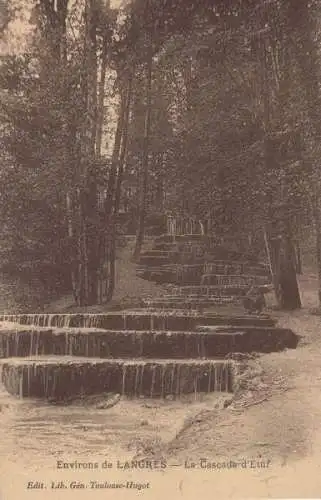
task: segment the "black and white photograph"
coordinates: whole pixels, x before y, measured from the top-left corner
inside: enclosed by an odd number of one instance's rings
[[[304,499],[321,498],[321,0],[0,0],[0,500],[137,499]]]

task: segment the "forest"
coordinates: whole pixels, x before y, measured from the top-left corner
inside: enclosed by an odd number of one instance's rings
[[[319,300],[321,304],[321,213],[320,140],[321,136],[320,35],[321,1],[313,0],[131,0],[116,6],[108,0],[1,0],[1,38],[5,48],[14,37],[10,30],[17,17],[24,15],[29,26],[26,45],[15,50],[3,49],[0,54],[0,107],[1,127],[0,184],[0,263],[5,272],[27,275],[37,272],[54,294],[71,291],[78,306],[107,303],[113,298],[118,241],[122,233],[131,231],[137,236],[133,260],[139,257],[149,221],[170,214],[194,218],[204,223],[210,220],[214,235],[246,234],[251,239],[258,238],[268,253],[278,304],[285,309],[297,309],[301,305],[296,275],[300,270],[300,242],[303,227],[315,232],[315,250],[319,279]]]

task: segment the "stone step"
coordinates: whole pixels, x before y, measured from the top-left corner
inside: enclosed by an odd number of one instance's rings
[[[159,266],[138,266],[136,269],[137,276],[147,280],[164,283],[181,284],[198,284],[200,283],[203,270],[203,264],[170,264]]]
[[[206,262],[204,266],[204,275],[243,275],[266,276],[270,276],[269,268],[262,266],[257,265],[253,265],[246,263],[236,262],[226,261],[228,262],[220,261],[214,262]]]
[[[206,360],[140,360],[126,360],[122,359],[104,360],[97,358],[92,359],[63,356],[43,356],[26,358],[12,358],[2,362],[2,371],[1,376],[3,385],[9,393],[21,397],[45,398],[52,400],[65,400],[77,396],[112,392],[132,396],[163,397],[167,395],[177,395],[191,393],[220,391],[232,392],[237,365],[231,361],[223,360],[210,361]]]
[[[184,252],[179,253],[170,255],[166,257],[167,256],[141,255],[138,265],[138,269],[146,268],[144,269],[147,270],[156,268],[162,271],[166,269],[166,266],[170,266],[174,273],[179,265],[203,265],[203,257],[197,257],[191,254]]]
[[[0,333],[0,357],[3,358],[44,355],[62,355],[108,358],[167,358],[176,359],[221,358],[232,352],[266,352],[277,351],[286,347],[296,347],[296,337],[291,330],[281,328],[252,326],[228,326],[198,326],[194,332],[174,331],[124,331],[84,329],[69,329],[30,327],[19,329],[1,328]]]
[[[158,256],[152,255],[152,256],[147,254],[147,255],[142,254],[139,259],[139,265],[142,266],[152,266],[154,267],[169,264],[171,263],[171,258],[167,255]]]
[[[157,250],[170,251],[175,250],[173,251],[177,250],[177,246],[176,243],[172,242],[154,242],[153,250]]]
[[[0,315],[0,322],[12,322],[21,325],[29,325],[55,327],[97,328],[111,330],[148,330],[155,331],[159,330],[163,331],[167,330],[178,331],[195,331],[196,326],[201,324],[216,325],[228,324],[231,325],[250,325],[275,326],[276,322],[274,319],[266,315],[248,315],[230,310],[226,314],[189,312],[174,309],[163,311],[151,311],[147,309],[116,311],[96,314],[92,313],[58,314],[30,314],[8,315]],[[6,327],[5,323],[2,328]]]
[[[291,329],[276,327],[268,327],[252,325],[242,327],[231,325],[226,325],[222,326],[218,325],[201,325],[196,328],[198,332],[207,334],[220,335],[229,334],[233,336],[243,334],[243,337],[236,337],[241,340],[235,347],[240,350],[237,352],[249,352],[254,351],[264,353],[280,351],[287,348],[295,349],[297,347],[300,337],[294,333]]]
[[[219,245],[213,244],[209,241],[207,254],[210,261],[212,260],[219,261],[217,260],[228,261],[242,261],[250,263],[254,265],[258,262],[256,258],[252,255],[247,252],[237,250],[231,248],[228,244],[223,245]]]
[[[240,295],[223,294],[225,293],[214,295],[204,295],[196,293],[191,293],[188,295],[178,294],[174,294],[170,292],[158,297],[147,299],[142,300],[171,301],[189,301],[196,300],[200,302],[204,301],[205,302],[211,302],[215,303],[215,302],[219,303],[225,300],[232,302],[235,300],[240,301],[244,299],[244,295],[238,294]]]
[[[209,308],[215,306],[235,305],[239,305],[241,303],[241,299],[238,297],[212,297],[202,298],[195,296],[185,297],[169,296],[169,297],[150,299],[144,299],[144,305],[148,307],[157,308],[157,307],[164,310],[173,308],[191,310],[189,309]]]
[[[164,234],[157,236],[155,239],[155,244],[162,243],[166,243],[187,242],[196,242],[194,241],[200,242],[198,241],[204,242],[208,241],[208,238],[200,234],[189,234],[177,235]]]
[[[160,284],[167,283],[177,283],[177,277],[176,272],[172,265],[164,265],[162,266],[141,266],[137,267],[136,271],[136,275],[142,279],[155,282]]]
[[[220,275],[216,274],[204,274],[201,279],[201,285],[216,285],[223,286],[228,285],[232,286],[247,285],[247,286],[258,285],[258,286],[268,284],[269,280],[267,276],[247,275],[232,275],[224,274]]]
[[[202,262],[197,264],[179,264],[176,269],[175,284],[180,285],[199,284],[200,282],[203,271],[203,266]]]
[[[151,266],[143,264],[138,264],[136,270],[137,274],[139,272],[145,272],[147,271],[157,273],[162,273],[167,272],[176,273],[176,271],[178,264],[174,263],[168,263],[164,264],[152,266]]]
[[[249,289],[249,285],[239,284],[241,285],[202,285],[187,286],[173,287],[171,291],[172,296],[185,297],[189,296],[204,297],[223,297],[244,296]]]
[[[197,256],[197,252],[189,251],[185,249],[181,251],[168,251],[152,250],[145,252],[140,255],[139,262],[139,266],[151,266],[149,267],[162,266],[168,264],[180,264],[182,265],[191,263],[192,264],[197,263],[203,264],[204,260],[203,254],[201,253]]]
[[[143,257],[165,257],[169,259],[178,257],[177,256],[178,252],[174,250],[162,250],[150,249],[152,250],[144,251],[145,252],[141,253],[140,258]]]
[[[215,255],[209,254],[207,256],[207,263],[210,264],[225,264],[249,266],[267,270],[269,271],[269,267],[267,263],[260,261],[247,260],[243,258],[233,259],[229,259],[225,258],[221,259],[216,258]]]

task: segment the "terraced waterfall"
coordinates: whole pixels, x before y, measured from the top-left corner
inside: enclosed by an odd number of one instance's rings
[[[298,338],[291,330],[278,328],[275,321],[267,315],[247,315],[232,308],[228,315],[219,310],[213,311],[213,306],[229,303],[235,306],[253,283],[263,285],[269,281],[266,266],[249,263],[209,259],[202,267],[197,283],[176,283],[165,297],[146,300],[145,308],[100,314],[32,314],[0,316],[0,355],[2,359],[2,382],[9,393],[21,397],[33,397],[57,400],[105,392],[112,392],[134,397],[163,397],[170,395],[177,397],[181,394],[218,391],[233,392],[234,379],[238,372],[238,364],[229,358],[230,353],[261,352],[270,352],[297,346]]]

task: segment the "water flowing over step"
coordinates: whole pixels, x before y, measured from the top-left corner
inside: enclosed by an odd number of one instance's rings
[[[254,351],[267,352],[277,351],[286,348],[295,348],[297,344],[297,338],[291,330],[258,326],[198,326],[194,332],[176,331],[153,331],[106,330],[73,328],[69,329],[37,327],[27,327],[18,329],[13,326],[0,329],[0,358],[33,356],[40,355],[62,355],[108,358],[165,358],[180,359],[187,358],[200,359],[204,358],[211,359],[221,358],[233,352],[250,352]]]
[[[175,264],[165,264],[160,266],[146,266],[138,265],[136,271],[136,275],[141,278],[146,280],[153,281],[157,283],[176,283],[177,277],[177,272]]]
[[[243,296],[245,295],[249,287],[247,284],[233,285],[227,284],[225,285],[199,285],[189,286],[173,287],[170,293],[174,296],[183,296],[210,297]]]
[[[238,285],[228,285],[212,285],[208,286],[196,285],[188,286],[172,287],[169,292],[160,297],[144,299],[144,305],[148,307],[158,307],[163,309],[170,308],[174,308],[189,309],[197,307],[200,308],[208,308],[212,306],[221,306],[229,304],[241,304],[244,297],[249,289],[249,285],[242,284]]]
[[[191,393],[219,391],[233,391],[235,377],[238,373],[239,365],[229,359],[232,353],[273,352],[287,348],[296,348],[299,337],[290,330],[276,327],[276,321],[267,315],[244,315],[243,301],[248,289],[254,285],[263,286],[271,281],[267,266],[251,260],[243,262],[237,252],[221,250],[215,241],[201,235],[162,235],[154,240],[153,247],[141,254],[136,275],[158,282],[174,284],[164,296],[144,300],[146,308],[101,313],[0,315],[0,350],[2,381],[9,393],[22,397],[37,397],[55,400],[67,400],[78,396],[111,392],[133,396],[163,397]],[[200,312],[219,304],[221,312]]]
[[[242,286],[249,287],[253,285],[262,286],[268,283],[269,281],[268,277],[266,276],[249,275],[243,274],[239,275],[221,274],[203,274],[201,281],[201,286]]]
[[[200,309],[205,308],[209,308],[214,306],[237,305],[241,304],[240,298],[236,297],[200,297],[196,295],[188,297],[170,296],[166,295],[166,296],[153,299],[144,299],[144,305],[148,307],[159,308],[164,310],[173,308],[188,309],[186,310],[198,308]]]
[[[187,284],[199,284],[203,273],[203,263],[193,264],[184,264],[176,263],[174,264],[164,264],[160,266],[148,266],[138,265],[136,269],[136,273],[138,277],[158,283]]]
[[[156,238],[152,249],[143,252],[140,256],[136,272],[139,277],[160,283],[199,283],[203,271],[204,257],[208,243],[207,239],[200,235],[182,235],[177,237],[170,235],[163,235]],[[183,273],[180,266],[188,266],[198,265],[199,268],[196,274],[194,269],[186,267]]]
[[[259,276],[263,277],[270,278],[270,273],[269,269],[266,265],[262,264],[252,264],[247,262],[233,261],[217,261],[215,258],[212,262],[210,256],[208,256],[207,261],[204,265],[204,275],[248,275]]]
[[[244,256],[239,255],[243,260],[231,260],[231,252],[215,244],[215,238],[210,238],[200,235],[182,235],[177,238],[173,235],[163,235],[155,239],[154,249],[141,255],[140,263],[136,272],[139,277],[161,283],[170,283],[176,285],[166,294],[160,297],[149,297],[143,300],[144,306],[165,310],[174,308],[186,310],[196,309],[201,310],[217,306],[233,305],[237,306],[243,304],[242,299],[253,285],[261,287],[271,284],[271,278],[268,266],[253,259],[244,260]],[[261,288],[261,292],[268,293],[268,289]],[[184,272],[179,267],[184,262]],[[217,260],[219,255],[225,260]]]
[[[155,244],[162,243],[170,243],[183,242],[196,241],[196,242],[205,240],[204,236],[199,234],[186,234],[174,235],[168,234],[164,234],[156,237],[154,241]]]
[[[140,257],[156,257],[154,258],[161,257],[165,257],[170,259],[172,257],[176,257],[178,253],[177,251],[169,250],[151,249],[152,250],[145,251],[142,253],[141,253]]]
[[[166,254],[168,255],[151,255],[151,251],[147,254],[143,254],[140,256],[139,263],[142,266],[151,266],[155,267],[165,265],[169,265],[174,262],[173,261],[172,259],[176,258],[176,254],[174,258],[174,255],[170,256],[168,251]]]
[[[144,300],[144,306],[158,308],[163,310],[175,308],[186,309],[206,309],[214,306],[233,305],[238,305],[243,304],[242,298],[247,294],[252,286],[261,287],[261,293],[266,293],[270,290],[271,278],[268,267],[264,264],[238,261],[219,260],[213,259],[211,255],[206,255],[206,260],[193,276],[194,280],[181,278],[176,280],[172,277],[168,279],[168,282],[176,283],[177,286],[171,287],[167,294],[160,297],[150,297]]]
[[[96,314],[29,314],[0,316],[0,348],[3,384],[10,393],[23,397],[41,397],[55,399],[64,399],[83,394],[98,394],[102,392],[114,392],[135,396],[164,397],[168,394],[175,395],[192,392],[232,391],[234,376],[238,368],[237,364],[232,364],[224,358],[235,352],[268,352],[297,347],[298,337],[289,330],[275,327],[277,321],[265,315],[245,315],[233,309],[226,310],[224,314],[173,309],[162,310],[140,309]],[[229,299],[228,295],[219,299]],[[178,300],[189,298],[182,296]]]
[[[144,330],[155,331],[159,330],[164,331],[195,331],[196,327],[201,324],[214,325],[252,325],[272,327],[276,325],[276,321],[268,315],[247,315],[236,313],[230,310],[225,314],[209,313],[200,313],[197,311],[188,311],[171,309],[165,311],[142,309],[95,314],[91,313],[67,314],[15,314],[0,315],[0,322],[10,322],[22,325],[29,325],[53,327],[66,327],[95,328],[111,330],[134,330],[139,331]]]
[[[165,360],[127,360],[119,359],[107,360],[70,357],[44,357],[33,358],[12,358],[2,363],[2,381],[8,392],[16,396],[45,398],[53,400],[63,400],[78,396],[94,394],[105,392],[114,392],[135,397],[143,396],[152,397],[164,397],[168,395],[176,395],[192,393],[217,391],[232,392],[237,365],[231,361],[185,360],[181,361]]]

